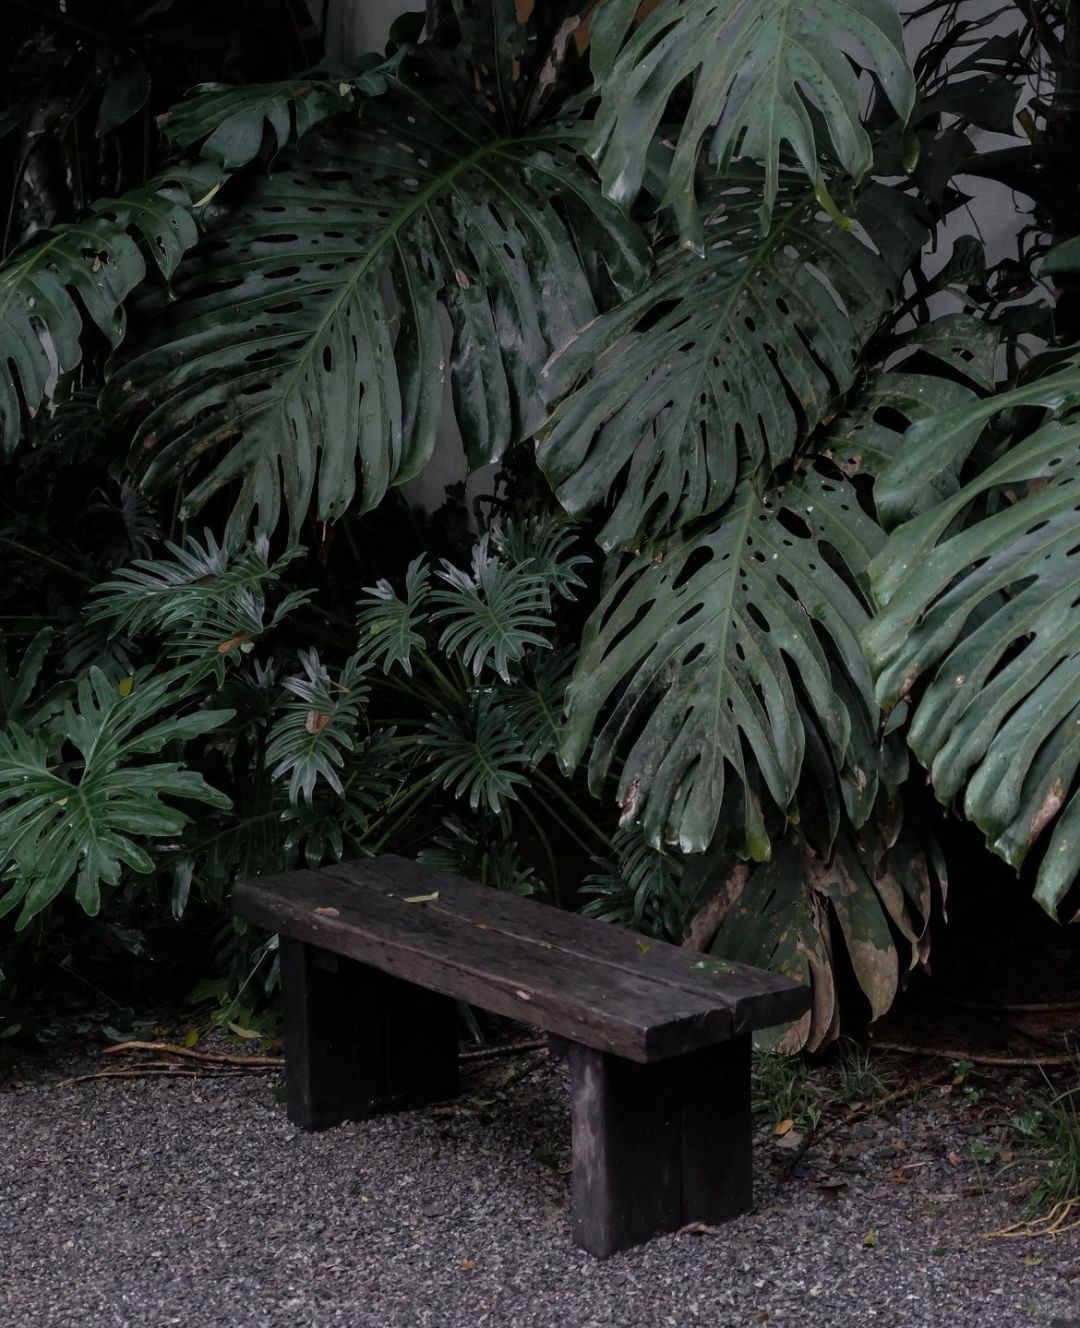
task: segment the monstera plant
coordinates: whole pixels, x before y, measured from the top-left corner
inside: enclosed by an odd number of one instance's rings
[[[36,703],[16,669],[0,758],[0,912],[73,892],[88,909],[131,874],[178,870],[184,889],[210,869],[184,839],[176,798],[222,804],[223,769],[262,722],[258,777],[281,788],[252,818],[312,861],[387,844],[386,799],[396,811],[439,786],[504,827],[492,853],[460,817],[414,848],[431,861],[532,890],[558,865],[542,821],[564,814],[597,864],[586,884],[591,912],[790,973],[813,985],[814,1008],[782,1044],[819,1046],[839,1028],[837,961],[843,951],[873,1017],[888,1008],[906,971],[926,962],[946,871],[912,753],[934,785],[1014,865],[1045,838],[1035,896],[1056,914],[1077,872],[1077,533],[1075,480],[1080,371],[1060,356],[1019,365],[1024,348],[1054,335],[1047,304],[1011,305],[1032,265],[988,270],[974,241],[933,262],[939,233],[964,200],[956,175],[1015,176],[1015,162],[976,147],[977,130],[1009,131],[1026,72],[1045,50],[1060,59],[1075,12],[1024,0],[1012,36],[988,35],[953,9],[912,65],[891,0],[435,0],[396,22],[387,52],[275,82],[201,85],[159,118],[163,153],[144,182],[28,237],[0,268],[0,443],[30,494],[40,456],[98,458],[147,536],[121,550],[121,569],[73,612],[52,699]],[[501,520],[478,533],[471,569],[386,554],[331,667],[308,645],[288,678],[247,656],[286,617],[301,640],[327,587],[346,600],[355,571],[341,552],[456,433],[471,469],[499,463]],[[550,862],[509,869],[506,807],[519,803]],[[1034,254],[1069,236],[1035,189]],[[384,779],[405,747],[426,772],[404,799]],[[589,816],[544,766],[553,757],[597,799]],[[325,794],[344,803],[300,833],[296,809]],[[262,852],[215,866],[215,880],[279,860]],[[424,726],[371,695],[422,697]],[[47,715],[37,737],[15,721],[35,703]],[[1053,109],[1028,110],[1036,150]],[[24,666],[36,676],[49,645],[34,639]],[[80,838],[102,835],[100,855],[79,855]],[[169,747],[169,764],[130,760]],[[103,793],[82,795],[100,765]]]

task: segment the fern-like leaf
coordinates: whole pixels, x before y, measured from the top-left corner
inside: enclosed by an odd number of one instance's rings
[[[433,621],[446,623],[438,645],[447,652],[459,653],[465,666],[477,677],[489,663],[504,681],[510,681],[510,665],[522,659],[529,647],[544,649],[551,645],[543,634],[554,626],[549,615],[550,591],[546,578],[525,564],[514,565],[491,551],[491,531],[480,538],[473,551],[471,575],[445,561],[438,575],[450,589],[435,589],[431,594],[432,603],[439,606],[432,615]]]
[[[427,725],[423,741],[434,766],[433,775],[444,788],[452,789],[455,798],[468,800],[474,812],[483,804],[498,815],[505,801],[517,797],[516,788],[528,782],[522,768],[528,764],[518,737],[508,726],[505,714],[487,693],[480,693],[470,717],[465,721],[450,715],[439,716]]]
[[[160,838],[178,834],[189,818],[172,803],[185,799],[225,808],[230,801],[206,783],[202,776],[171,761],[148,763],[138,758],[159,753],[169,742],[190,740],[219,726],[232,711],[175,712],[184,695],[184,682],[175,672],[154,677],[145,670],[118,687],[94,669],[60,713],[33,732],[13,723],[0,733],[0,879],[8,886],[0,901],[0,917],[21,906],[16,926],[20,929],[65,890],[73,887],[76,899],[89,915],[99,911],[101,886],[117,886],[125,869],[142,874],[155,869],[147,846]]]
[[[364,587],[368,599],[360,601],[358,608],[359,653],[362,658],[376,664],[381,660],[384,673],[389,673],[393,664],[399,664],[407,676],[412,674],[412,650],[424,647],[425,641],[420,628],[429,616],[420,608],[429,591],[430,572],[422,555],[410,563],[405,577],[405,598],[401,600],[387,579],[380,579],[373,587]]]
[[[367,693],[362,667],[356,655],[346,662],[338,680],[334,681],[314,650],[299,652],[303,673],[284,679],[283,686],[298,699],[287,703],[271,731],[266,756],[275,778],[288,778],[289,801],[295,804],[301,797],[310,804],[317,781],[324,780],[338,795],[343,792],[340,771],[353,747],[356,728]]]
[[[265,540],[237,549],[227,541],[222,545],[206,530],[202,544],[191,535],[183,546],[167,542],[170,557],[153,560],[141,559],[115,572],[114,577],[97,588],[97,599],[87,616],[90,623],[108,622],[113,632],[135,637],[150,631],[164,638],[165,654],[196,669],[210,669],[222,678],[226,659],[249,652],[254,639],[274,626],[308,598],[306,592],[288,592],[271,612],[266,593],[278,583],[282,570],[302,551],[292,548],[271,564]]]

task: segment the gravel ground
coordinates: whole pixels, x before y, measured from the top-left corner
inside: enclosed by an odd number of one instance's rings
[[[330,1328],[565,1328],[770,1325],[858,1328],[881,1325],[1080,1328],[1080,1233],[1034,1241],[985,1240],[982,1235],[1019,1215],[995,1166],[973,1160],[989,1127],[960,1102],[936,1090],[895,1114],[832,1131],[785,1180],[789,1153],[764,1136],[758,1143],[757,1210],[712,1234],[665,1237],[601,1263],[574,1248],[568,1232],[568,1127],[563,1067],[542,1058],[499,1065],[473,1079],[462,1102],[307,1136],[291,1127],[275,1097],[276,1074],[194,1079],[114,1079],[57,1088],[58,1079],[94,1066],[70,1057],[24,1067],[0,1092],[0,1323],[5,1328],[202,1328],[250,1325]]]

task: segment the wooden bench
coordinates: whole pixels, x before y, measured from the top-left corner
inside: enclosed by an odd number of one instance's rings
[[[395,856],[384,857],[241,883],[233,898],[238,915],[280,935],[288,1116],[308,1130],[453,1097],[458,1091],[457,999],[538,1027],[569,1043],[573,1133],[572,1223],[576,1242],[599,1257],[695,1221],[714,1225],[751,1207],[750,1032],[796,1018],[809,1007],[808,989],[775,974],[714,960],[670,944],[644,940],[630,931],[486,888]]]

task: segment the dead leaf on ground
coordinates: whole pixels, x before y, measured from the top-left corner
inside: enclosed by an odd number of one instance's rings
[[[954,1167],[962,1165],[963,1159],[961,1155],[954,1150],[950,1150],[947,1154],[947,1161]]]
[[[679,1236],[688,1235],[716,1235],[723,1234],[723,1228],[710,1225],[701,1221],[693,1221],[680,1228],[675,1234]]]
[[[460,1268],[465,1271],[473,1271],[476,1267],[476,1261],[472,1259],[465,1259],[461,1261]]]
[[[875,1229],[870,1229],[863,1238],[863,1246],[869,1248],[876,1248],[878,1244],[878,1236]]]
[[[778,1122],[774,1129],[774,1133],[776,1137],[781,1137],[788,1133],[793,1127],[795,1120],[788,1118]]]

